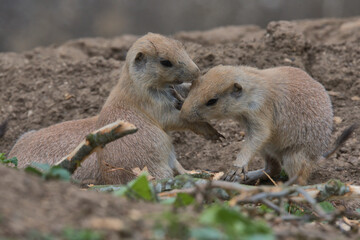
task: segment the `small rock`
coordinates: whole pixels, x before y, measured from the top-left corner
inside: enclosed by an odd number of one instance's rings
[[[350,98],[352,99],[350,100],[356,101],[360,101],[360,97],[358,96],[354,96]]]
[[[328,91],[328,94],[331,96],[340,96],[341,93],[339,92],[332,91]]]
[[[337,116],[333,117],[333,119],[335,123],[335,124],[339,124],[343,121],[342,118],[341,118]]]
[[[74,97],[75,96],[68,93],[65,93],[64,96],[65,100],[68,100]]]
[[[33,111],[31,110],[29,110],[27,115],[29,118],[32,114],[33,116]]]
[[[90,228],[97,229],[104,229],[108,230],[121,231],[125,229],[125,225],[123,221],[121,219],[112,217],[101,218],[99,217],[95,217],[86,221],[86,226]]]

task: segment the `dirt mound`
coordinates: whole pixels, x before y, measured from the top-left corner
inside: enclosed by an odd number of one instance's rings
[[[148,204],[128,201],[124,198],[117,198],[107,194],[79,190],[77,187],[65,182],[57,181],[44,182],[41,178],[27,174],[24,172],[0,166],[0,176],[1,174],[0,189],[2,193],[0,196],[0,236],[14,237],[24,239],[44,239],[47,234],[54,236],[61,236],[68,229],[77,229],[81,228],[90,229],[98,229],[107,230],[107,239],[146,239],[146,231],[142,232],[144,225],[143,221],[147,215],[159,210],[159,206]],[[132,231],[136,229],[140,231]]]
[[[265,30],[255,26],[228,27],[202,32],[182,32],[174,35],[183,42],[188,51],[203,72],[218,64],[247,65],[262,68],[284,65],[299,67],[321,82],[329,92],[334,106],[335,121],[333,140],[346,127],[360,120],[360,18],[334,19],[308,20],[290,22],[271,22]],[[137,37],[128,35],[112,39],[81,39],[71,41],[59,46],[42,47],[23,53],[0,53],[0,122],[8,118],[8,130],[0,142],[0,152],[8,152],[19,136],[28,130],[42,128],[63,121],[88,117],[97,114],[118,78],[127,50]],[[73,197],[74,192],[79,192],[77,188],[64,189],[61,183],[50,183],[40,187],[37,180],[15,172],[7,173],[1,168],[0,190],[10,192],[7,196],[1,195],[0,200],[15,203],[8,208],[13,209],[20,205],[27,209],[39,209],[35,216],[48,213],[48,217],[62,221],[77,222],[77,217],[66,216],[65,211],[79,211],[79,217],[94,209],[100,202],[95,202],[88,195]],[[226,140],[221,143],[212,143],[190,133],[173,133],[174,141],[179,160],[188,170],[196,168],[218,170],[223,170],[229,166],[241,147],[241,126],[229,121],[215,123],[218,130],[225,135]],[[317,167],[309,183],[318,183],[334,178],[360,185],[360,129],[352,137],[339,152],[325,163]],[[43,205],[79,197],[75,202],[70,202],[61,213],[54,213],[48,208],[30,205],[21,196],[45,199]],[[21,231],[19,224],[9,222],[6,226],[14,232]],[[32,226],[41,229],[43,223],[23,222],[24,226]],[[251,164],[251,168],[258,168],[263,164],[259,158]],[[101,214],[107,216],[112,214],[111,210],[104,210]],[[83,200],[90,202],[76,210]],[[10,191],[8,183],[14,184],[14,190]],[[359,207],[359,203],[354,202],[350,207]],[[120,215],[122,209],[114,207]],[[35,213],[28,212],[29,219]],[[15,218],[20,211],[11,216]],[[0,207],[1,212],[7,210]],[[7,231],[0,227],[0,231]]]

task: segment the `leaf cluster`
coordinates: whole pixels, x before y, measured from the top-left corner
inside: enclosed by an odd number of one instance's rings
[[[59,166],[51,166],[48,164],[42,163],[38,163],[34,162],[27,167],[25,169],[26,172],[32,173],[39,176],[45,180],[59,180],[70,181],[71,177],[71,175],[68,170],[65,169]]]

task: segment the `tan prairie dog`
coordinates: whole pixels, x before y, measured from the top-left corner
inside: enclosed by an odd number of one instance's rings
[[[178,100],[173,94],[174,89],[170,85],[191,81],[199,76],[200,72],[198,68],[185,51],[180,42],[155,34],[148,34],[136,42],[129,51],[118,83],[112,91],[101,111],[96,125],[100,127],[119,119],[133,123],[138,129],[137,133],[133,134],[109,144],[103,149],[97,152],[97,156],[100,169],[100,183],[122,183],[134,178],[131,169],[137,167],[147,167],[151,175],[157,178],[173,177],[173,170],[182,174],[186,172],[176,158],[175,152],[168,131],[189,129],[210,139],[218,139],[221,135],[206,122],[198,122],[194,124],[180,118],[180,111],[174,107]]]
[[[300,69],[291,67],[279,67],[260,70],[255,68],[243,66],[219,66],[211,69],[203,76],[195,81],[181,109],[181,117],[189,121],[201,121],[213,119],[233,119],[245,127],[246,135],[245,141],[234,163],[234,167],[225,174],[225,180],[234,180],[234,176],[239,173],[252,160],[256,153],[260,153],[265,160],[265,171],[273,177],[281,172],[281,164],[290,178],[298,175],[298,184],[305,184],[314,165],[317,160],[329,154],[324,154],[328,149],[332,131],[333,113],[330,99],[324,87]],[[266,177],[262,170],[247,173],[248,181],[253,181],[257,179]],[[346,131],[338,140],[336,145],[338,146],[348,138],[353,128]]]
[[[24,168],[33,162],[46,163],[53,165],[72,152],[79,143],[84,140],[85,136],[95,130],[96,130],[96,126],[97,116],[95,116],[90,118],[68,121],[60,123],[35,131],[31,131],[27,132],[20,137],[15,144],[8,155],[8,157],[17,157],[18,161],[18,168]],[[98,168],[95,154],[91,154],[73,174],[72,178],[84,183],[94,183],[97,177],[98,172]]]
[[[72,151],[84,138],[87,134],[107,124],[120,119],[128,121],[136,125],[140,129],[132,136],[127,136],[123,139],[118,140],[106,147],[99,155],[99,162],[105,162],[106,166],[99,167],[95,154],[91,155],[74,173],[73,178],[85,183],[123,183],[134,177],[130,172],[132,168],[147,166],[153,176],[158,177],[165,177],[172,176],[174,170],[181,173],[185,171],[176,159],[172,143],[166,131],[190,129],[211,139],[216,139],[221,135],[207,123],[191,124],[179,118],[180,111],[175,108],[179,101],[174,95],[173,84],[178,84],[177,88],[181,90],[181,82],[189,82],[198,77],[200,72],[197,66],[190,58],[180,42],[157,34],[150,33],[137,40],[129,50],[118,83],[112,91],[102,110],[100,115],[89,118],[64,122],[36,131],[32,131],[25,134],[18,140],[9,154],[9,157],[18,157],[20,167],[24,167],[32,162],[37,162],[54,164]],[[109,165],[112,170],[107,174]],[[187,90],[186,85],[183,90]]]

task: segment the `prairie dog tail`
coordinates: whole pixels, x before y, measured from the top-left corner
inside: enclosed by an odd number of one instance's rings
[[[6,119],[5,121],[0,124],[0,138],[4,136],[6,131],[8,120]]]
[[[332,149],[323,155],[323,157],[327,159],[328,158],[336,152],[350,137],[351,135],[355,130],[358,126],[356,123],[352,125],[344,130],[341,135],[337,138]]]

